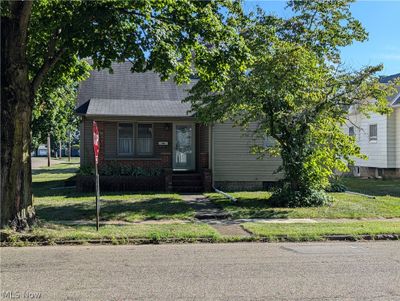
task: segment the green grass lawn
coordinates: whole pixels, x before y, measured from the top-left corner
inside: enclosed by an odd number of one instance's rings
[[[246,223],[242,224],[243,228],[252,233],[258,237],[266,238],[269,240],[275,240],[282,239],[294,241],[315,240],[323,240],[326,235],[349,235],[355,238],[362,235],[394,234],[400,235],[400,222],[384,221],[353,221],[355,222],[335,223],[296,223],[290,224],[268,223]]]
[[[239,200],[235,203],[224,197],[219,194],[213,193],[207,195],[212,199],[214,203],[221,207],[226,211],[232,214],[233,218],[237,219],[244,218],[327,218],[331,219],[340,218],[395,218],[400,217],[400,197],[386,196],[379,196],[374,199],[363,196],[344,193],[330,193],[334,198],[333,203],[328,206],[305,208],[273,208],[268,205],[268,200],[271,194],[265,191],[260,191],[256,192],[232,192],[231,195]]]
[[[348,190],[376,196],[385,196],[387,195],[400,197],[400,179],[394,180],[367,179],[354,178],[350,177],[345,177],[341,179],[341,180]]]
[[[9,230],[4,230],[2,234],[7,236],[7,244],[14,246],[21,246],[44,242],[48,244],[64,242],[96,240],[110,241],[116,243],[124,243],[130,240],[138,239],[152,241],[152,242],[173,240],[176,241],[190,241],[203,240],[214,241],[220,238],[218,232],[211,227],[205,224],[186,223],[182,224],[176,223],[170,224],[145,224],[123,225],[102,225],[98,232],[93,225],[89,226],[88,225],[82,226],[69,226],[57,224],[46,224],[39,227],[35,227],[30,231],[20,233]]]
[[[39,224],[28,231],[20,233],[8,229],[2,230],[2,240],[7,245],[26,245],[40,243],[60,243],[64,241],[81,241],[95,240],[122,243],[137,239],[151,242],[174,241],[230,241],[209,225],[192,222],[195,212],[193,206],[183,201],[178,194],[156,193],[101,193],[101,226],[99,231],[95,231],[95,199],[93,193],[80,193],[72,188],[66,188],[65,184],[72,180],[78,169],[78,163],[58,162],[50,168],[45,167],[33,170],[33,184],[34,204],[39,220]],[[393,218],[400,217],[400,206],[399,187],[396,181],[383,181],[352,179],[344,179],[346,185],[353,191],[365,189],[365,193],[376,195],[375,200],[364,196],[344,193],[332,193],[334,200],[331,205],[312,208],[272,208],[268,206],[268,200],[271,194],[265,191],[251,192],[231,192],[239,201],[234,203],[221,195],[214,193],[207,194],[213,202],[231,214],[234,219],[245,218],[326,218],[330,219],[341,218]],[[245,223],[241,225],[248,231],[254,233],[252,237],[237,237],[231,240],[283,239],[292,240],[323,240],[325,235],[344,234],[355,236],[365,234],[400,234],[400,223],[392,220],[372,221],[330,222],[282,224],[274,223]],[[120,222],[131,222],[166,219],[170,222],[162,223],[130,224]]]
[[[75,175],[78,168],[78,164],[62,163],[49,168],[41,168],[33,171],[33,184],[34,204],[37,214],[42,221],[49,222],[80,220],[95,220],[95,199],[93,193],[83,193],[77,192],[72,188],[64,188],[64,182]],[[101,220],[108,221],[113,221],[117,220],[130,222],[151,219],[155,220],[164,219],[192,219],[195,213],[192,207],[183,201],[178,194],[174,194],[160,193],[156,194],[152,193],[145,194],[141,193],[101,193]]]

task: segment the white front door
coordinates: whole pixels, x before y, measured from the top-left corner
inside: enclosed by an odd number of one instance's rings
[[[194,124],[174,123],[173,130],[173,170],[195,170],[195,129]]]

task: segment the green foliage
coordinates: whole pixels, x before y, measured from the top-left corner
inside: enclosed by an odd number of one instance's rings
[[[327,186],[326,191],[331,192],[345,192],[347,189],[346,185],[343,182],[341,177],[336,175],[330,178],[330,182],[328,188]]]
[[[29,33],[29,56],[31,77],[35,78],[45,64],[51,64],[56,60],[46,75],[46,79],[41,86],[53,87],[71,77],[71,74],[80,70],[78,58],[92,58],[92,68],[111,68],[111,62],[128,60],[132,61],[132,71],[154,70],[160,73],[163,79],[173,76],[178,83],[189,81],[194,72],[214,89],[222,86],[225,78],[232,68],[243,69],[247,58],[247,48],[242,37],[237,34],[236,25],[242,17],[241,5],[235,1],[222,0],[218,1],[188,1],[150,0],[136,1],[132,0],[82,1],[57,1],[38,1],[33,4]]]
[[[57,143],[74,137],[79,128],[79,119],[74,110],[77,102],[77,93],[78,83],[74,80],[71,79],[61,85],[53,90],[51,89],[41,88],[37,93],[35,99],[35,105],[33,110],[32,123],[32,136],[34,148],[41,144],[46,144],[48,132],[50,133],[52,142]]]
[[[160,176],[162,173],[162,169],[158,168],[150,168],[146,169],[144,168],[126,165],[119,164],[115,162],[110,163],[99,166],[99,175],[104,176],[124,176],[145,177],[149,177]],[[92,165],[84,165],[80,167],[79,174],[82,175],[95,175],[95,170]]]
[[[298,207],[315,207],[322,206],[330,204],[334,199],[326,193],[326,192],[322,190],[308,189],[304,191],[294,190],[289,185],[285,185],[281,188],[276,189],[273,194],[269,200],[269,205],[273,207],[287,207],[291,208]]]
[[[206,122],[222,121],[230,119],[254,137],[254,146],[250,149],[261,157],[267,155],[282,157],[282,167],[284,188],[276,193],[277,204],[284,206],[308,206],[322,204],[328,200],[323,191],[329,184],[329,178],[335,170],[345,171],[355,157],[364,158],[354,140],[341,130],[346,121],[349,107],[353,106],[363,113],[374,111],[384,114],[390,112],[386,96],[394,92],[393,85],[381,85],[376,74],[383,66],[366,67],[359,71],[349,72],[341,66],[339,48],[351,44],[354,40],[363,41],[367,36],[360,23],[351,16],[348,5],[350,1],[289,1],[289,5],[293,10],[294,16],[286,20],[266,15],[262,12],[250,18],[241,32],[251,51],[252,57],[246,71],[232,70],[224,90],[219,93],[214,93],[201,81],[191,90],[191,96],[187,98],[192,104],[199,117]],[[264,146],[261,142],[271,136],[275,141],[273,146]]]
[[[78,174],[83,175],[94,175],[95,173],[95,168],[91,165],[81,165],[79,169]]]

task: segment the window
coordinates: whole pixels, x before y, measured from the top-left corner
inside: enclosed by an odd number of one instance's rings
[[[377,124],[371,124],[373,125],[369,125],[369,141],[374,142],[372,141],[377,141]]]
[[[137,126],[137,142],[136,149],[137,155],[143,155],[141,156],[152,155],[153,153],[153,128],[152,124],[140,124],[140,122]]]
[[[355,136],[355,133],[354,126],[350,126],[352,127],[349,127],[349,136]]]
[[[120,123],[118,126],[118,154],[121,155],[133,155],[133,124],[129,123]]]

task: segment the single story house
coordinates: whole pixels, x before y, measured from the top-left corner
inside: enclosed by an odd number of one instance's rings
[[[353,167],[352,165],[352,175],[359,177],[392,178],[400,178],[400,87],[397,87],[398,92],[387,99],[393,111],[390,115],[383,115],[375,113],[370,114],[370,119],[359,112],[354,107],[350,107],[348,121],[344,129],[348,134],[356,137],[356,142],[360,147],[363,154],[367,155],[368,160],[356,159]],[[381,82],[386,83],[400,76],[400,73],[386,77],[381,78]]]
[[[231,122],[206,125],[197,120],[195,113],[190,113],[190,104],[181,101],[186,97],[190,85],[177,85],[171,80],[161,81],[159,75],[153,72],[131,73],[131,62],[112,64],[113,74],[106,70],[92,71],[90,77],[80,85],[76,112],[82,117],[80,131],[80,154],[81,166],[93,165],[92,124],[95,120],[99,128],[100,144],[99,165],[104,174],[111,174],[109,166],[116,166],[128,174],[143,174],[154,175],[148,179],[159,184],[142,182],[138,178],[129,180],[123,188],[141,190],[160,189],[168,191],[210,191],[213,186],[222,189],[262,189],[281,177],[275,173],[281,162],[279,158],[265,157],[262,161],[248,151],[253,142],[251,137],[244,135],[240,129],[232,126]],[[101,176],[100,181],[104,180],[107,176]]]

